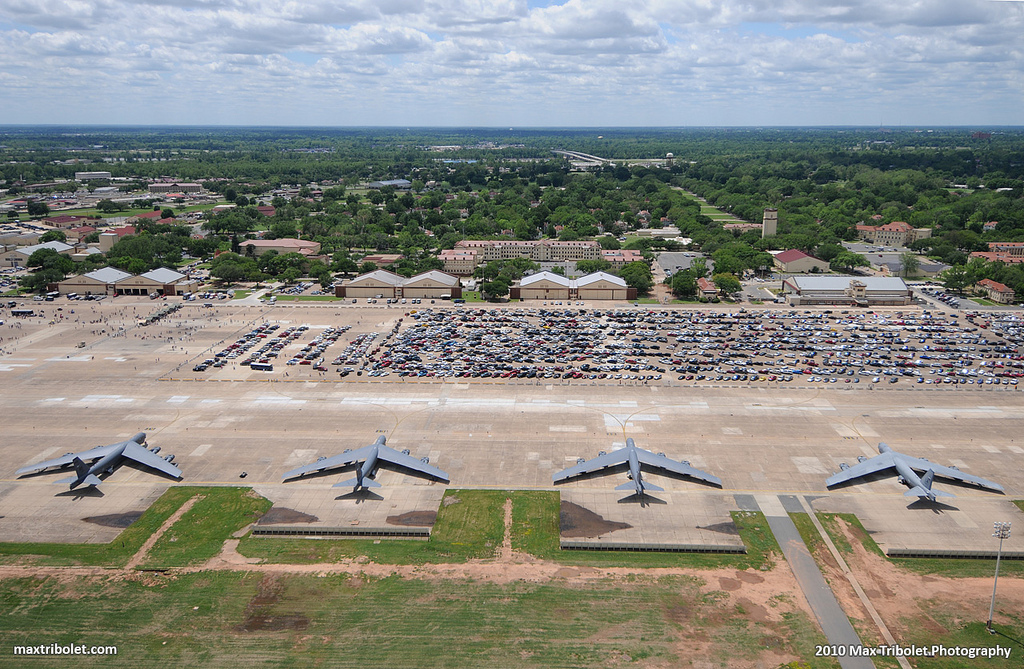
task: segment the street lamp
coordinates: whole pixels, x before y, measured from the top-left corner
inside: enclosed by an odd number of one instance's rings
[[[997,554],[993,591],[987,624],[987,628],[990,634],[996,633],[992,626],[992,622],[994,611],[995,599],[1001,555],[1002,544],[1004,540],[1010,538],[1011,522],[1006,522],[998,521],[994,523],[994,534],[991,536],[999,538],[999,548]]]

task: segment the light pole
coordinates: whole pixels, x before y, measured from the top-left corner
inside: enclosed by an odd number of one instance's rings
[[[994,534],[991,536],[999,538],[999,548],[997,554],[997,558],[992,598],[987,623],[987,629],[991,635],[996,633],[992,626],[992,622],[994,611],[995,599],[1001,555],[1001,549],[1004,540],[1010,537],[1011,522],[998,521],[994,523]]]

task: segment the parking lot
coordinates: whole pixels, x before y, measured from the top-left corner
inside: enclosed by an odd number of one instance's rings
[[[288,365],[311,365],[315,371],[348,376],[396,380],[456,379],[584,381],[599,383],[784,384],[964,385],[1015,388],[1024,374],[1024,360],[1019,352],[1024,331],[1020,312],[955,315],[917,311],[781,310],[718,310],[542,308],[473,307],[390,311],[374,328],[360,319],[356,327],[336,325],[349,310],[346,306],[319,312],[310,324],[282,326],[267,320],[215,353],[220,362],[246,366],[256,362],[260,372],[279,373]],[[312,326],[316,334],[302,346],[297,334]],[[198,362],[202,372],[216,364],[212,355]],[[335,355],[327,346],[345,346]]]

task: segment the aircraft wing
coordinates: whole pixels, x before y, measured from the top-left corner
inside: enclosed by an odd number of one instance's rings
[[[830,487],[870,474],[882,471],[891,468],[895,466],[892,452],[887,452],[869,459],[833,475],[826,480],[826,487]]]
[[[720,478],[686,464],[682,462],[673,460],[665,456],[660,455],[641,449],[637,449],[637,453],[639,461],[646,465],[707,482],[721,487],[722,483]]]
[[[16,475],[37,472],[52,467],[57,467],[71,464],[76,457],[86,462],[99,459],[103,457],[111,451],[120,446],[120,442],[112,445],[96,447],[92,449],[78,453],[73,453],[32,465],[24,467],[16,471]]]
[[[447,473],[435,467],[423,462],[418,458],[402,453],[386,446],[378,446],[378,460],[389,462],[406,468],[426,474],[445,481],[449,481],[449,477]]]
[[[177,478],[181,478],[182,473],[179,468],[135,442],[130,442],[123,452],[124,457]]]
[[[901,459],[910,467],[916,471],[925,471],[929,470],[933,471],[935,475],[949,479],[962,481],[972,483],[988,489],[1003,492],[1003,486],[999,484],[961,471],[953,468],[944,466],[922,459],[900,455]]]
[[[553,475],[554,482],[562,481],[572,477],[610,467],[627,461],[629,457],[629,448],[623,448],[597,457],[561,471]]]
[[[368,457],[374,446],[371,445],[334,456],[300,467],[285,473],[282,479],[287,479],[297,477],[307,473],[341,467],[362,459]]]

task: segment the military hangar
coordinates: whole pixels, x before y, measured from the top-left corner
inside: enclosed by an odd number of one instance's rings
[[[619,277],[603,272],[597,272],[583,276],[577,279],[570,279],[551,272],[544,271],[525,277],[510,289],[511,299],[533,300],[628,300],[636,298],[636,290],[626,286],[625,281]]]
[[[446,297],[461,297],[461,285],[457,277],[437,270],[432,270],[407,278],[386,270],[379,269],[356,277],[349,281],[335,287],[335,296],[346,298],[364,298],[380,296],[386,298],[417,298],[438,299]]]

